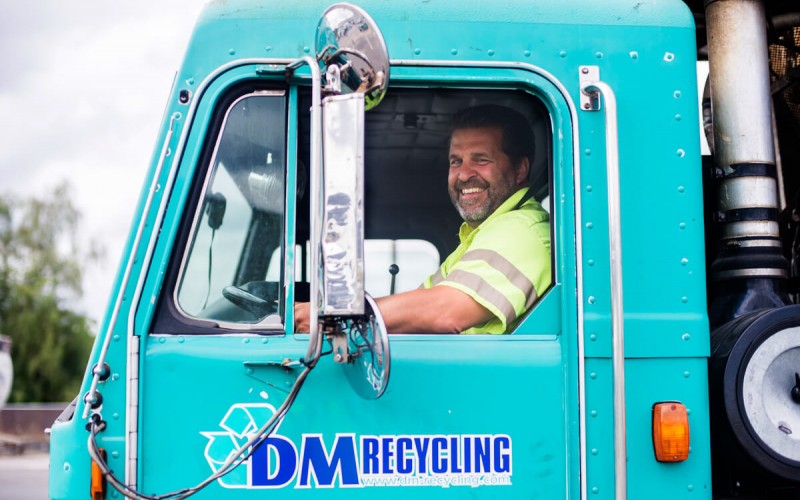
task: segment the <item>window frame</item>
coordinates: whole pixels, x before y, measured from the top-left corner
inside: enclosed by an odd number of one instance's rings
[[[287,285],[285,272],[288,193],[290,188],[288,171],[293,154],[289,152],[293,145],[290,140],[293,135],[289,132],[291,109],[290,89],[285,85],[277,85],[269,81],[248,79],[237,83],[225,90],[212,106],[208,127],[199,146],[201,150],[189,191],[188,198],[183,214],[192,214],[191,218],[182,217],[168,264],[164,284],[160,293],[150,334],[179,334],[195,335],[251,333],[266,335],[283,335],[285,330],[287,297],[284,291]],[[202,224],[204,213],[202,206],[214,170],[214,165],[230,112],[236,104],[247,97],[260,96],[273,96],[283,99],[284,158],[282,168],[284,188],[282,220],[279,232],[280,264],[281,269],[278,311],[255,323],[240,323],[201,318],[185,312],[179,303],[178,295],[186,270],[198,224]],[[270,322],[263,321],[277,315],[280,321]],[[250,234],[249,228],[245,238],[245,248]],[[237,263],[236,276],[242,274]],[[254,223],[254,218],[250,218],[249,227]]]
[[[524,94],[524,101],[537,101],[530,107],[540,107],[537,112],[545,124],[544,140],[545,155],[544,166],[547,170],[547,192],[551,250],[550,254],[551,274],[551,282],[548,288],[541,293],[532,308],[518,318],[513,331],[506,335],[478,334],[490,338],[507,338],[511,334],[528,335],[521,327],[525,324],[531,325],[531,316],[550,315],[541,334],[556,335],[560,330],[562,303],[559,290],[561,277],[558,266],[557,252],[560,247],[556,225],[557,213],[553,201],[556,190],[556,159],[555,144],[558,139],[552,98],[530,80],[511,77],[488,82],[484,85],[476,84],[468,79],[459,81],[447,79],[437,75],[439,78],[427,80],[419,75],[413,75],[405,81],[393,83],[394,94],[409,90],[426,91],[437,90],[444,91],[479,92],[486,91],[511,94],[515,93]],[[457,242],[448,252],[441,252],[442,247],[434,243],[442,261],[457,247]],[[369,230],[365,228],[365,238],[388,239],[394,237],[383,233],[379,236],[367,234]],[[406,338],[415,338],[419,335],[430,337],[432,334],[404,334],[392,337],[397,339]],[[374,218],[375,213],[365,206],[365,219]],[[369,175],[369,166],[365,165],[365,189],[369,183],[366,179]],[[447,68],[456,71],[464,71],[465,67]],[[408,236],[393,236],[397,239],[408,239]],[[442,178],[442,183],[446,186],[446,172]],[[458,230],[458,224],[452,228],[455,235]],[[303,267],[303,275],[309,275],[308,270]],[[451,334],[433,334],[434,335],[446,335],[452,338]],[[298,237],[296,242],[303,243]],[[370,195],[365,192],[365,199]],[[298,155],[301,148],[298,144]],[[490,70],[491,74],[497,70]],[[393,79],[397,78],[393,72]]]
[[[554,90],[561,88],[560,83],[527,68],[517,68],[500,72],[491,68],[482,68],[480,77],[464,79],[462,75],[470,73],[468,67],[454,67],[444,68],[432,65],[426,68],[422,66],[409,72],[407,67],[393,68],[393,84],[394,89],[418,88],[439,88],[447,90],[496,90],[521,92],[541,102],[549,115],[550,123],[548,131],[548,166],[550,203],[552,283],[530,311],[520,319],[514,333],[558,334],[563,301],[572,302],[556,290],[572,273],[565,274],[559,252],[564,251],[571,255],[574,250],[560,248],[565,241],[562,233],[571,229],[559,228],[558,217],[570,217],[571,210],[553,202],[555,193],[564,190],[556,184],[571,184],[571,176],[558,173],[560,167],[575,160],[571,140],[564,141],[555,135],[560,126],[568,126],[570,138],[575,131],[575,126],[568,111],[570,99]],[[217,94],[221,103],[238,86],[245,85],[252,88],[283,90],[287,95],[286,118],[287,128],[285,213],[283,262],[285,307],[279,311],[284,323],[282,330],[276,329],[265,331],[258,325],[236,325],[232,329],[206,320],[196,320],[178,315],[173,300],[164,300],[166,291],[171,297],[176,285],[173,257],[165,267],[164,285],[155,304],[154,318],[149,331],[156,334],[192,334],[259,333],[297,335],[301,338],[306,334],[294,332],[293,305],[295,301],[295,289],[298,277],[294,277],[294,247],[297,243],[296,217],[299,203],[294,193],[295,185],[302,182],[295,169],[300,166],[298,138],[300,132],[298,113],[301,104],[298,96],[310,83],[305,77],[284,86],[272,79],[244,78]],[[179,221],[179,229],[173,250],[183,252],[187,243],[187,221]],[[196,212],[198,183],[194,182],[185,190],[190,193],[186,201],[186,213]],[[197,164],[196,175],[206,175],[209,163],[206,159],[208,144],[198,145],[198,155],[204,159]],[[220,108],[219,103],[212,103],[208,128],[204,133],[208,136],[212,133]],[[542,309],[552,316],[544,322],[547,326],[531,330],[530,325],[541,319]],[[493,338],[509,337],[492,335]]]

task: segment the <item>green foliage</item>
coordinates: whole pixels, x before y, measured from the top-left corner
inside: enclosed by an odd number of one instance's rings
[[[9,402],[69,401],[76,395],[92,343],[92,323],[87,317],[74,311],[74,305],[82,295],[81,282],[83,266],[98,259],[99,251],[93,248],[83,249],[79,240],[80,213],[74,206],[69,186],[63,183],[43,198],[22,199],[0,195],[0,332],[12,339],[12,355],[14,367],[14,381]]]

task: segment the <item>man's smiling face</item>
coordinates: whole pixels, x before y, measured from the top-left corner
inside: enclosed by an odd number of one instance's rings
[[[448,188],[451,199],[463,219],[472,227],[476,227],[492,214],[505,200],[525,184],[527,173],[527,160],[523,159],[518,166],[513,165],[511,160],[502,149],[502,130],[497,127],[455,129],[450,139]]]

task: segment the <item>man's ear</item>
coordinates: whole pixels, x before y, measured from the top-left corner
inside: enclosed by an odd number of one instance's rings
[[[517,185],[523,184],[527,184],[530,171],[530,160],[526,157],[522,157],[519,161],[516,167],[515,176],[515,180]]]

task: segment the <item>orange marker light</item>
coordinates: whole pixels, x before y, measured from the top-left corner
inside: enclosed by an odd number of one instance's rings
[[[653,441],[656,460],[660,462],[678,462],[686,460],[689,454],[690,437],[688,417],[685,405],[678,402],[664,402],[653,405]]]
[[[92,459],[91,475],[90,498],[92,500],[104,500],[106,497],[106,483],[101,469],[97,463]],[[100,454],[104,461],[106,459],[106,453],[104,449],[99,448]]]

